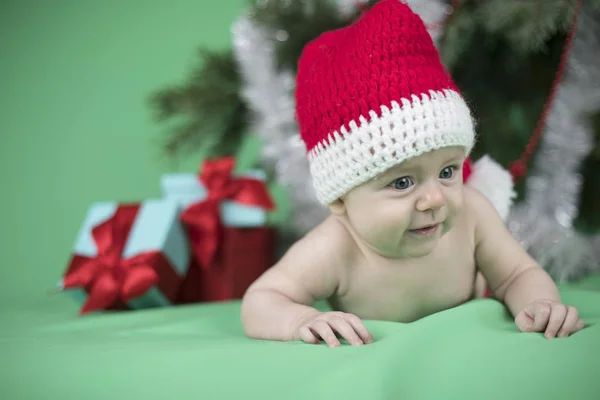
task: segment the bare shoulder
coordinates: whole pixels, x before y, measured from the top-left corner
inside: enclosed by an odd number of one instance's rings
[[[343,284],[345,267],[354,250],[352,239],[343,226],[331,216],[291,246],[280,260],[251,285],[248,291],[268,289],[277,291],[297,302],[305,304],[310,304],[317,300],[326,299],[334,295]]]
[[[482,194],[475,189],[469,188],[465,192],[465,206],[468,210],[467,212],[473,220],[475,225],[476,254],[476,261],[489,283],[490,287],[496,298],[503,300],[508,282],[521,271],[537,264],[522,247],[509,230],[491,202]]]
[[[493,231],[501,230],[505,229],[504,223],[501,218],[498,212],[491,202],[480,192],[476,189],[465,186],[464,191],[464,204],[465,214],[470,226],[474,229],[476,241],[481,241],[485,236]]]
[[[464,186],[464,194],[465,204],[470,210],[475,211],[483,207],[484,209],[489,208],[493,209],[493,205],[491,203],[479,190],[472,188],[468,186]]]

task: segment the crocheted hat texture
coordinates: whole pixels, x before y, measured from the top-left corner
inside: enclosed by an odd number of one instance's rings
[[[324,33],[306,45],[299,60],[296,82],[296,115],[301,137],[305,144],[313,183],[319,201],[324,204],[331,203],[355,187],[408,159],[432,150],[449,146],[463,146],[467,156],[475,143],[474,124],[469,108],[441,62],[439,54],[421,18],[400,0],[381,0],[350,26]]]

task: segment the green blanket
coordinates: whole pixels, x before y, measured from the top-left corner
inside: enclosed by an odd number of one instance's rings
[[[77,316],[77,305],[62,296],[52,298],[43,306],[1,310],[0,359],[0,399],[163,399],[170,395],[175,399],[529,399],[600,399],[600,278],[593,278],[579,285],[560,286],[564,301],[577,306],[586,322],[586,328],[570,338],[547,340],[540,334],[520,334],[503,306],[494,300],[478,300],[409,324],[375,321],[366,322],[374,335],[375,343],[360,347],[344,346],[332,349],[322,345],[258,341],[245,338],[239,320],[239,302],[185,306],[112,314]]]

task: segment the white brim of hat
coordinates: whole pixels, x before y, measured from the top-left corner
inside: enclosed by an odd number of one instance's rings
[[[329,134],[327,139],[315,146],[308,154],[310,169],[318,201],[325,205],[332,203],[353,188],[358,186],[406,160],[436,149],[453,146],[461,146],[465,148],[465,155],[469,154],[475,142],[474,123],[469,109],[463,98],[456,91],[450,90],[430,91],[420,97],[413,95],[411,100],[401,98],[401,104],[392,100],[391,108],[382,105],[379,115],[374,111],[369,112],[369,119],[361,115],[358,122],[354,121]]]

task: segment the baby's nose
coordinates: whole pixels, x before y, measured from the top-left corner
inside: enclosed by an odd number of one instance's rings
[[[439,185],[431,184],[426,187],[422,189],[424,189],[417,204],[417,209],[420,211],[425,211],[433,209],[438,209],[444,206],[445,202],[445,198],[442,192],[438,186]]]

